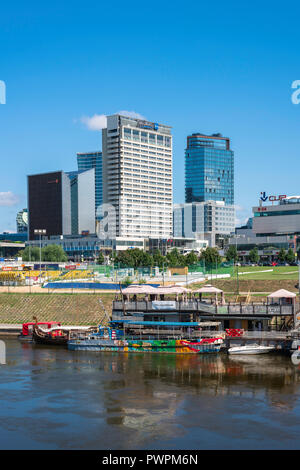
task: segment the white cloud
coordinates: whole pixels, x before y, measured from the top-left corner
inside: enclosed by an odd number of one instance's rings
[[[106,127],[107,125],[107,118],[105,114],[95,114],[91,117],[87,116],[82,116],[80,120],[89,130],[95,131],[99,131]],[[145,120],[144,116],[134,111],[130,111],[122,110],[123,111],[119,111],[115,114],[118,114],[138,119]]]
[[[121,110],[123,111],[119,111],[115,114],[119,114],[123,116],[127,116],[132,118],[144,120],[147,119],[142,115],[141,114],[134,112],[136,111],[131,111]]]
[[[91,117],[85,116],[81,117],[80,121],[90,130],[94,131],[98,131],[106,127],[107,126],[107,122],[106,115],[102,114],[102,115],[95,114],[95,115]]]
[[[249,209],[243,207],[237,204],[235,204],[235,208],[236,214],[235,222],[236,226],[241,226],[245,225],[250,217],[252,217],[252,215]]]
[[[19,198],[13,192],[9,191],[5,192],[0,192],[0,206],[5,207],[9,207],[14,205],[18,203],[19,202]]]
[[[239,227],[240,226],[242,226],[246,224],[249,218],[250,217],[242,218],[236,217],[235,220],[235,225]]]

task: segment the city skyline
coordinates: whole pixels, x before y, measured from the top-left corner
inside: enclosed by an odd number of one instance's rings
[[[1,139],[0,148],[2,167],[0,178],[0,232],[16,230],[15,218],[18,211],[26,207],[26,175],[60,169],[68,171],[76,168],[76,153],[101,150],[101,127],[104,116],[124,110],[171,126],[173,135],[174,189],[174,203],[184,203],[184,153],[187,135],[197,132],[208,134],[219,132],[231,140],[231,147],[235,154],[235,196],[238,224],[244,222],[257,202],[261,191],[271,194],[299,194],[297,176],[299,167],[298,144],[300,105],[292,102],[292,83],[298,79],[297,45],[298,41],[297,6],[292,19],[289,12],[264,6],[256,16],[255,3],[249,11],[235,5],[234,11],[218,1],[213,8],[206,5],[193,5],[193,16],[188,7],[183,11],[173,3],[172,9],[162,4],[160,15],[156,15],[145,5],[133,2],[130,13],[123,4],[117,2],[113,34],[109,22],[99,25],[99,19],[109,15],[111,7],[91,2],[93,16],[75,1],[72,17],[66,21],[67,7],[57,2],[31,10],[29,22],[26,5],[17,1],[17,8],[7,5],[3,8],[0,31],[2,59],[1,78],[6,84],[6,104],[0,104]],[[153,19],[146,27],[141,19],[148,15]],[[197,15],[206,18],[201,27],[197,26]],[[117,47],[122,40],[127,53]]]

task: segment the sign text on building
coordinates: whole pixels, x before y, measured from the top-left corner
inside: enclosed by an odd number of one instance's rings
[[[266,192],[261,192],[260,200],[264,202],[268,200],[271,202],[279,201],[286,198],[288,196],[284,195],[280,195],[276,196],[274,195],[268,196],[267,197]]]

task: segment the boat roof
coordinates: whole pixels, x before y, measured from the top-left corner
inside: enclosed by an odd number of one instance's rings
[[[38,324],[38,325],[51,324],[60,324],[60,322],[54,321],[45,321],[43,322],[29,322],[23,323],[23,326],[26,325],[24,326],[29,325],[27,326],[31,325]]]
[[[218,325],[221,323],[219,322],[176,322],[154,321],[143,321],[121,320],[113,320],[115,321],[111,321],[111,323],[121,323],[129,325],[134,325],[155,326],[172,326],[176,327],[185,326],[190,327],[213,326]]]

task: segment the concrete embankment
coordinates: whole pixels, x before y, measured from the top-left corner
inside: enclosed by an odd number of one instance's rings
[[[18,336],[21,332],[22,328],[22,324],[2,324],[4,323],[0,324],[0,336]]]
[[[11,325],[10,331],[12,331],[12,325],[19,325],[25,322],[29,322],[33,320],[33,316],[37,317],[38,321],[58,321],[65,325],[81,325],[85,326],[92,325],[98,325],[100,321],[104,316],[104,312],[99,301],[101,299],[109,315],[111,314],[112,301],[115,295],[111,293],[82,294],[80,293],[73,294],[55,293],[32,294],[14,293],[0,293],[0,325]]]

